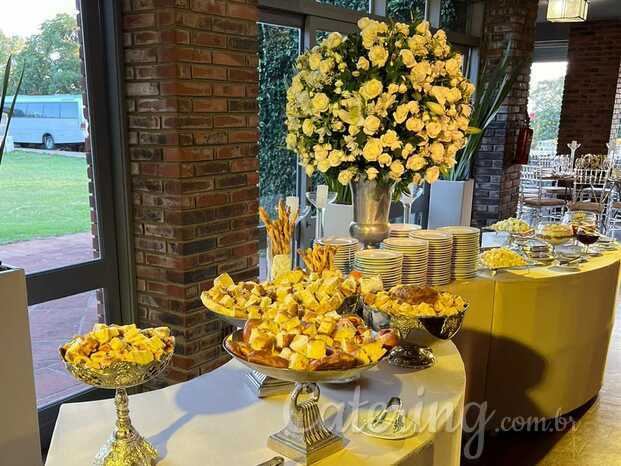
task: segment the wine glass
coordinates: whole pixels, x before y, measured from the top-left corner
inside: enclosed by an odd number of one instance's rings
[[[404,207],[403,224],[411,224],[411,209],[414,202],[423,194],[424,190],[423,185],[412,183],[407,186],[407,189],[401,194],[400,201]]]
[[[577,240],[585,246],[585,255],[591,255],[589,250],[590,246],[598,241],[600,235],[594,225],[583,225],[578,227],[576,235]]]
[[[317,192],[307,192],[306,195],[307,200],[316,208],[317,215],[315,227],[315,242],[325,236],[325,211],[328,204],[332,204],[337,198],[337,192],[327,192],[327,196],[320,195],[318,199]]]

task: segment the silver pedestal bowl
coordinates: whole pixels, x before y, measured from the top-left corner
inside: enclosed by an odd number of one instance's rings
[[[390,329],[395,332],[400,344],[392,350],[388,357],[389,363],[394,366],[413,369],[422,369],[430,367],[434,364],[435,358],[430,346],[436,342],[452,339],[461,329],[467,306],[461,312],[448,316],[421,317],[407,316],[394,316],[371,306],[365,305],[363,309],[363,317],[367,325],[376,331]]]

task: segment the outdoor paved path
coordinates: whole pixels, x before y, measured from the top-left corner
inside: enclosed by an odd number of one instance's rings
[[[87,387],[77,381],[67,373],[59,359],[57,350],[59,346],[73,336],[88,331],[97,320],[97,300],[95,290],[61,299],[36,305],[29,308],[30,331],[31,335],[37,402],[40,407],[74,394]],[[87,232],[43,239],[17,242],[0,246],[0,259],[4,264],[23,268],[29,273],[56,268],[92,260],[91,234]]]

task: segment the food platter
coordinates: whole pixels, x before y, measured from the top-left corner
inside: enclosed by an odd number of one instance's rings
[[[379,362],[374,363],[342,370],[297,371],[284,368],[279,368],[247,361],[230,350],[226,343],[230,338],[234,341],[241,341],[243,332],[237,329],[230,335],[226,337],[223,343],[223,347],[228,354],[246,366],[267,376],[296,383],[346,383],[358,379],[365,372],[376,366]]]

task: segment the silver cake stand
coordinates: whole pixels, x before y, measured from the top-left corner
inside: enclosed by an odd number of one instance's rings
[[[228,349],[226,342],[229,338],[239,342],[242,338],[242,332],[238,330],[226,338],[223,345],[225,350],[234,358],[246,366],[276,379],[289,381],[295,383],[295,387],[291,393],[289,401],[290,407],[289,411],[290,415],[287,425],[280,431],[269,436],[267,444],[269,448],[297,462],[304,464],[314,463],[344,448],[344,440],[342,435],[334,432],[325,426],[319,410],[320,391],[318,383],[343,383],[357,379],[366,371],[377,365],[377,363],[344,370],[332,370],[304,372],[272,367],[249,362],[233,353]]]

